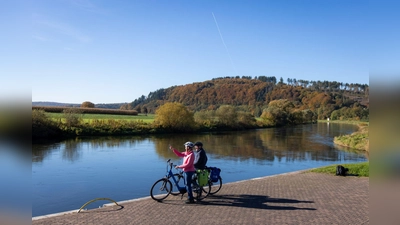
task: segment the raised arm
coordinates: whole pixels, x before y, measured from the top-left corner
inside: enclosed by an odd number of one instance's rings
[[[171,151],[172,150],[177,156],[182,158],[183,156],[184,158],[185,154],[181,152],[180,152],[171,146],[169,147]]]

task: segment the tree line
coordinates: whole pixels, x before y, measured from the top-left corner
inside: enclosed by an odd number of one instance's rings
[[[250,112],[254,117],[260,117],[265,109],[266,111],[269,103],[276,100],[286,99],[293,104],[293,110],[309,110],[315,114],[318,119],[327,119],[334,112],[334,118],[338,119],[355,118],[361,120],[368,120],[369,102],[369,86],[365,84],[351,84],[338,82],[320,81],[311,81],[299,80],[288,78],[286,84],[281,77],[279,83],[275,77],[260,76],[253,78],[249,76],[221,77],[206,81],[160,89],[150,93],[147,97],[143,95],[130,103],[122,105],[120,109],[133,109],[141,113],[153,113],[162,105],[168,102],[176,102],[181,103],[192,111],[197,112],[208,110],[215,110],[224,105],[229,105],[237,107],[244,111]]]

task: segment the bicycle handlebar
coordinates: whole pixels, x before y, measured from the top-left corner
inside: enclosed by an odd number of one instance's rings
[[[172,161],[171,163],[171,159],[169,159],[168,158],[167,163],[170,167],[171,170],[173,166],[175,169],[175,166],[178,166],[176,165],[174,165]],[[178,170],[181,168],[176,168]]]
[[[169,160],[168,158],[167,163],[169,166],[171,170],[172,168],[173,167],[177,166],[173,164],[173,161],[172,163],[170,158]]]

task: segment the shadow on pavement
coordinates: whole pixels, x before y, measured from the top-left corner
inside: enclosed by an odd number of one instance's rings
[[[273,198],[269,198],[268,196],[254,195],[220,195],[214,196],[209,196],[203,201],[198,202],[197,204],[208,205],[231,206],[236,207],[255,208],[259,209],[280,210],[317,210],[314,208],[305,208],[290,206],[291,205],[285,206],[281,204],[313,203],[313,201],[301,201],[293,199]]]

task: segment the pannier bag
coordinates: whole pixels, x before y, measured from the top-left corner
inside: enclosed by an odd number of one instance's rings
[[[209,167],[211,171],[210,176],[211,181],[213,182],[217,182],[219,180],[220,174],[221,169],[216,167]]]
[[[199,186],[203,186],[207,185],[208,181],[208,177],[209,175],[207,170],[197,170],[196,173],[197,173],[198,181]]]

